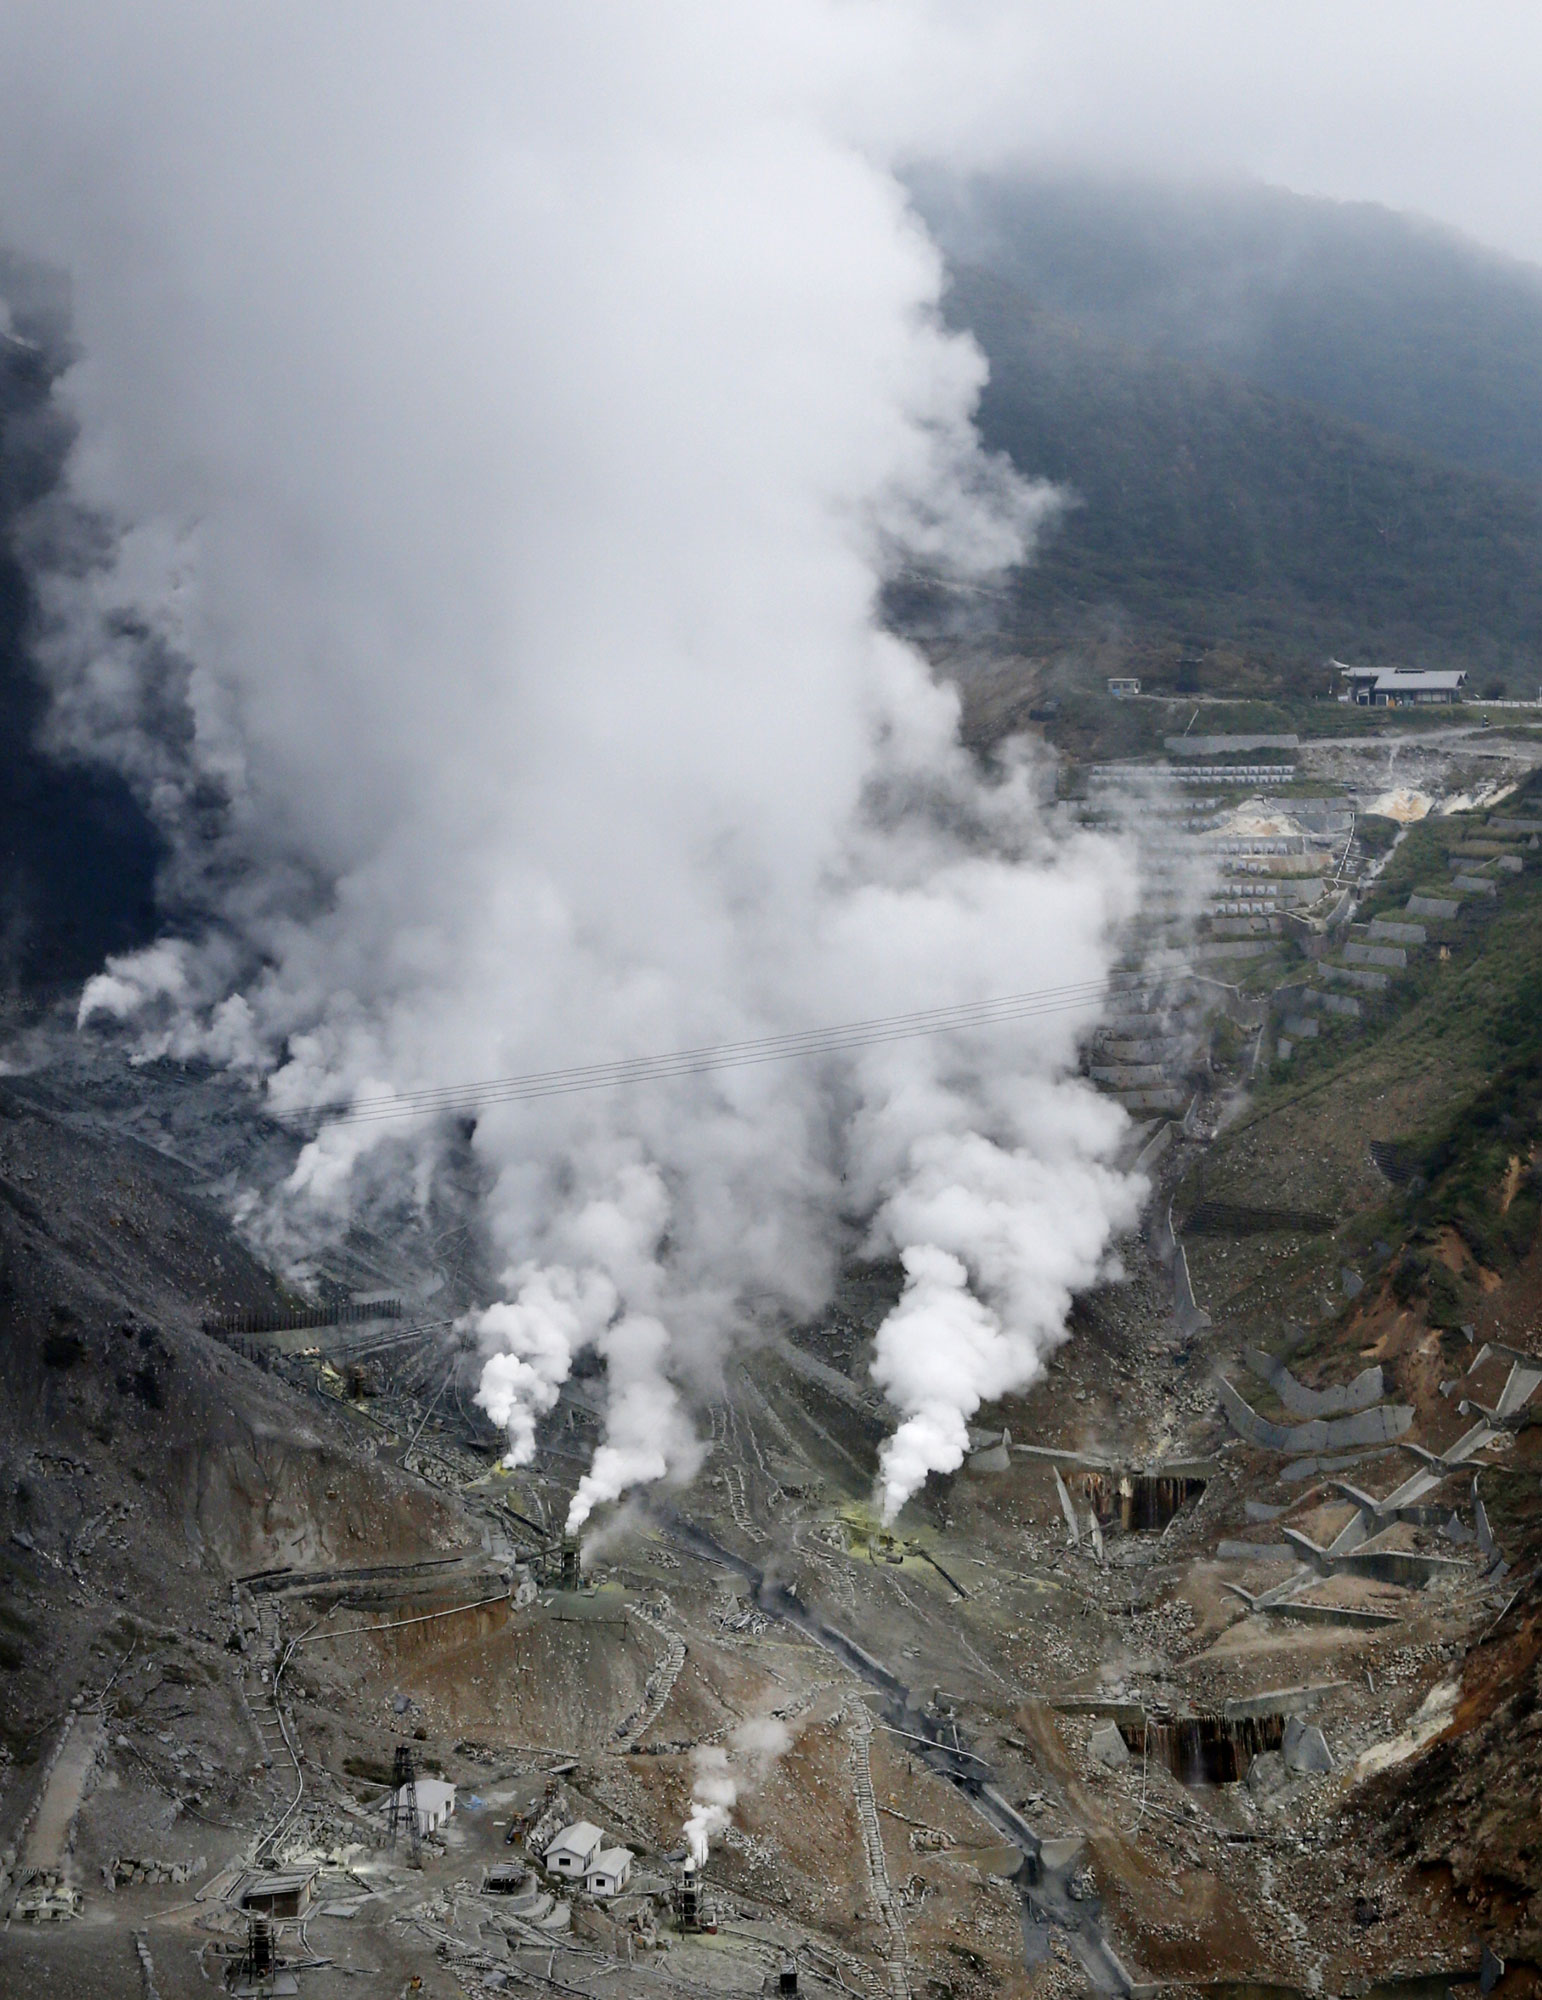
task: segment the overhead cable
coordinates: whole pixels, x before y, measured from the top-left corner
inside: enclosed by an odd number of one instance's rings
[[[354,1124],[448,1112],[472,1111],[494,1104],[534,1100],[842,1052],[906,1040],[943,1035],[1090,1007],[1112,998],[1139,996],[1149,982],[1136,978],[1121,984],[1104,978],[908,1013],[717,1045],[474,1082],[290,1108],[283,1116],[333,1124]]]

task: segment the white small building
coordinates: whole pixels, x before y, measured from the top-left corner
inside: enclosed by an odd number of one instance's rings
[[[445,1781],[431,1778],[416,1778],[415,1784],[420,1835],[434,1833],[455,1812],[456,1786]],[[393,1805],[399,1795],[393,1794]]]
[[[1108,677],[1107,686],[1109,695],[1116,699],[1131,699],[1139,696],[1141,685],[1140,678],[1131,676]]]
[[[621,1846],[599,1849],[584,1877],[584,1886],[589,1893],[598,1898],[609,1898],[621,1893],[629,1882],[634,1858],[631,1850]]]
[[[603,1848],[604,1837],[600,1828],[586,1821],[578,1821],[561,1830],[545,1850],[545,1866],[552,1872],[566,1877],[585,1878]]]

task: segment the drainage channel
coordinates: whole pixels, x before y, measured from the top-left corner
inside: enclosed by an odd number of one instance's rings
[[[937,1718],[898,1677],[848,1635],[811,1611],[793,1591],[680,1515],[657,1507],[653,1517],[662,1531],[691,1552],[735,1571],[749,1585],[759,1610],[798,1630],[844,1665],[880,1695],[885,1721],[936,1774],[946,1779],[966,1798],[979,1816],[1023,1857],[1012,1879],[1022,1898],[1025,1963],[1030,1970],[1043,1963],[1058,1930],[1096,1993],[1129,1996],[1132,1981],[1102,1932],[1100,1899],[1074,1900],[1069,1891],[1075,1860],[1053,1867],[1044,1861],[1041,1838],[1021,1813],[996,1789],[990,1764],[967,1747],[953,1721]]]

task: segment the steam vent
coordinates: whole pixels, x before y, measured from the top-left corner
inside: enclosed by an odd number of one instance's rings
[[[1542,210],[1542,10],[1077,6],[1046,0],[509,5],[57,0],[0,14],[0,2000],[1542,2000]]]

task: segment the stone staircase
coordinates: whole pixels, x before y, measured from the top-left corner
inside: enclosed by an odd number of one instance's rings
[[[864,1703],[855,1700],[847,1710],[852,1730],[850,1759],[857,1815],[864,1848],[870,1898],[885,1932],[885,1951],[891,2000],[911,2000],[907,1940],[901,1911],[889,1881],[871,1773],[872,1717]]]

